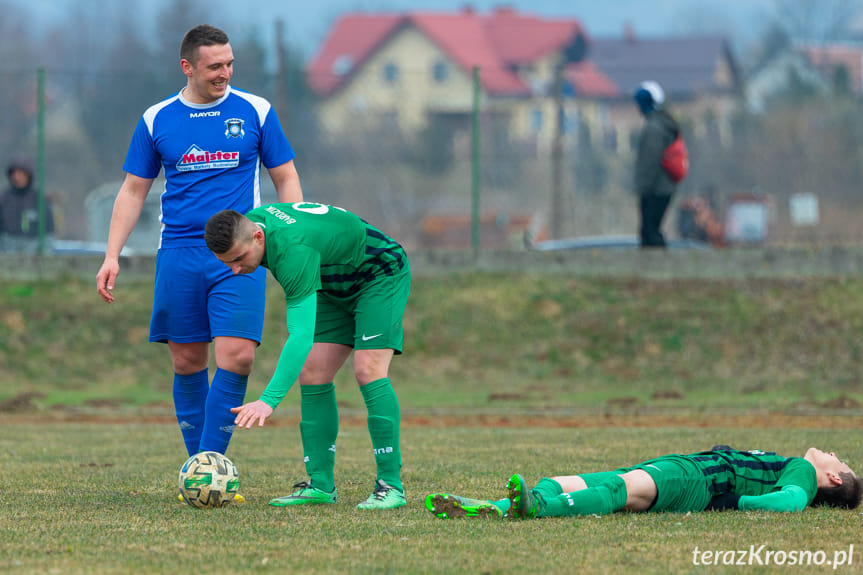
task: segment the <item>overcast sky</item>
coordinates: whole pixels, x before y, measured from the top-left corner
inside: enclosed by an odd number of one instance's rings
[[[725,32],[737,46],[753,41],[762,31],[774,0],[302,0],[247,0],[243,1],[207,0],[201,4],[212,8],[220,23],[236,21],[239,29],[247,29],[253,25],[268,37],[273,34],[275,20],[282,19],[285,24],[287,40],[292,46],[299,47],[307,58],[317,50],[335,19],[344,12],[443,11],[459,10],[468,4],[483,13],[501,5],[509,5],[520,11],[548,17],[573,17],[580,20],[590,35],[619,36],[625,23],[632,24],[637,34],[656,35],[697,31]],[[94,13],[106,13],[106,0],[0,0],[0,6],[5,3],[29,10],[36,22],[47,27],[61,25],[70,5],[92,5]],[[145,25],[153,25],[153,14],[170,0],[150,0],[138,3],[138,16]],[[231,35],[232,31],[230,24],[221,24]]]

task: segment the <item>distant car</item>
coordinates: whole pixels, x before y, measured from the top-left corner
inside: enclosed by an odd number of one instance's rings
[[[537,251],[546,251],[592,249],[612,249],[621,250],[636,249],[640,247],[640,243],[638,237],[634,235],[609,235],[605,236],[589,236],[532,242],[525,236],[526,248]],[[711,244],[701,241],[687,239],[667,240],[667,248],[675,250],[682,249],[692,249],[707,250],[712,249]]]

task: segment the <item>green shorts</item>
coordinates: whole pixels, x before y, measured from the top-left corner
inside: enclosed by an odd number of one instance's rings
[[[393,349],[396,354],[401,354],[403,346],[403,317],[410,290],[411,278],[409,265],[405,265],[398,273],[392,276],[384,276],[367,285],[355,294],[347,298],[335,297],[319,291],[317,297],[317,311],[314,342],[319,343],[333,343],[347,345],[355,349]]]
[[[695,463],[680,455],[669,455],[641,463],[627,470],[641,469],[648,473],[655,482],[657,489],[657,497],[649,511],[695,512],[704,510],[711,500],[711,495],[702,470]]]

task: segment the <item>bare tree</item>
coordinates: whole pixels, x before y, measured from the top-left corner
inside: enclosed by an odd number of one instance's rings
[[[35,120],[36,75],[35,56],[36,43],[27,13],[17,6],[0,1],[0,52],[3,56],[0,66],[0,99],[8,109],[0,117],[0,156],[4,162],[15,153],[32,153],[22,148],[22,139],[28,128]]]
[[[773,7],[776,21],[783,27],[794,40],[815,43],[823,43],[842,39],[847,36],[850,26],[861,11],[861,0],[774,0]]]

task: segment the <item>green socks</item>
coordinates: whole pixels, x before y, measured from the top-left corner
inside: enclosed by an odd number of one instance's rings
[[[368,416],[367,422],[377,467],[377,479],[381,479],[391,486],[403,492],[400,472],[402,463],[400,449],[400,409],[397,397],[388,378],[383,378],[359,387],[367,408]]]
[[[312,487],[331,493],[335,487],[334,481],[335,445],[339,429],[339,418],[334,384],[332,382],[324,385],[309,385],[301,386],[301,408],[302,418],[300,429],[304,453],[304,462]]]
[[[339,418],[334,383],[301,386],[301,405],[302,419],[300,426],[306,470],[310,478],[310,486],[331,494],[334,488],[335,444],[339,429]],[[400,410],[397,398],[388,378],[384,378],[359,387],[368,411],[368,426],[377,467],[377,477],[396,489],[404,491],[400,476],[401,465],[400,440]]]
[[[539,516],[555,517],[564,516],[590,515],[594,514],[599,515],[609,514],[624,508],[626,503],[627,493],[624,480],[618,475],[609,473],[604,476],[601,482],[597,481],[586,489],[568,493],[562,493],[553,497],[547,498],[541,493],[546,504],[541,507]],[[534,492],[540,487],[539,483]]]
[[[542,500],[547,501],[562,494],[563,490],[560,484],[556,481],[550,478],[542,478],[533,489],[532,492],[541,496]]]

